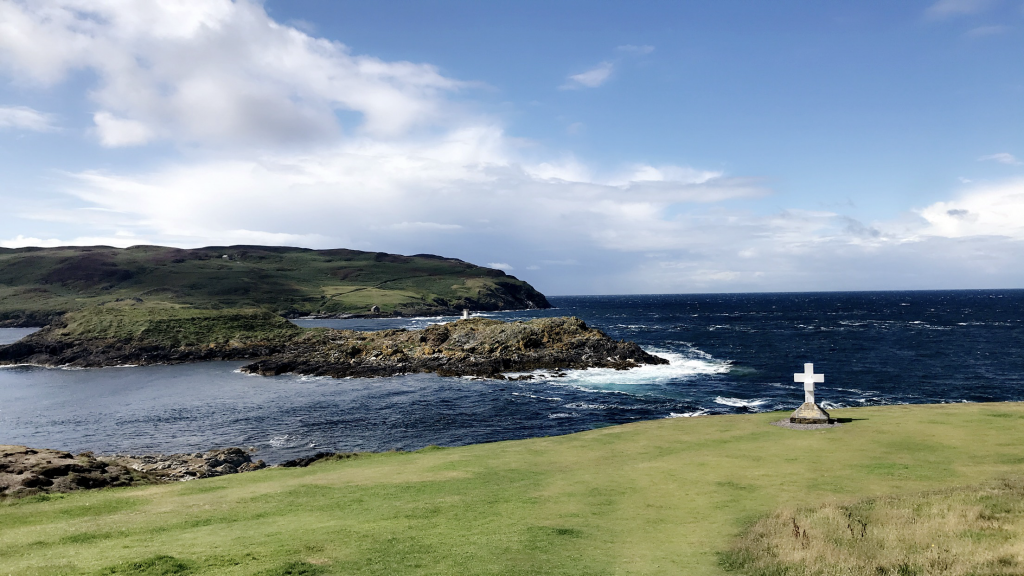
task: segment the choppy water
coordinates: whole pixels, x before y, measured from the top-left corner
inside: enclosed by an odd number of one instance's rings
[[[584,297],[551,297],[556,310],[491,314],[508,320],[553,315],[577,315],[615,337],[629,339],[671,360],[671,364],[625,371],[603,370],[574,371],[561,378],[545,374],[532,381],[509,382],[417,375],[364,380],[316,378],[289,375],[267,378],[237,373],[238,363],[74,370],[17,367],[0,369],[0,442],[100,452],[182,452],[229,445],[258,447],[260,457],[272,462],[323,450],[365,450],[416,449],[430,444],[453,445],[565,433],[643,419],[790,409],[802,402],[802,386],[791,381],[806,361],[827,376],[817,395],[826,408],[880,404],[1024,400],[1024,291],[923,292]],[[302,324],[358,329],[416,328],[453,318],[298,321]],[[0,343],[26,334],[0,330]]]

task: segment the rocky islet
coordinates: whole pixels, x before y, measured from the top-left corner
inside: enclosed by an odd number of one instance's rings
[[[252,360],[243,370],[254,374],[271,375],[286,373],[339,377],[377,377],[419,372],[432,372],[446,376],[475,376],[503,379],[503,373],[542,370],[603,368],[627,369],[646,364],[667,364],[667,360],[645,352],[637,343],[616,340],[575,317],[556,317],[514,322],[477,318],[433,325],[421,330],[388,330],[365,332],[319,328],[303,330],[278,317],[268,318],[257,329],[250,326],[236,335],[213,339],[206,337],[168,338],[163,335],[176,332],[174,326],[160,328],[159,339],[148,326],[137,333],[98,334],[94,332],[73,332],[57,323],[10,345],[0,347],[0,364],[25,364],[79,367],[164,364],[214,360]]]

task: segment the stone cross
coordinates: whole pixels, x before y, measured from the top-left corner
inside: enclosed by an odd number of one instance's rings
[[[804,382],[805,399],[805,403],[815,404],[814,393],[814,383],[824,383],[824,374],[814,374],[813,363],[804,363],[804,373],[794,373],[794,382]]]

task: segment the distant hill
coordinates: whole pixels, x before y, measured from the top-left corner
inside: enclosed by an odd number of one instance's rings
[[[98,246],[80,247],[0,249],[0,325],[41,325],[66,312],[117,301],[136,299],[148,302],[165,302],[199,308],[259,308],[288,317],[321,314],[367,313],[376,305],[385,316],[453,312],[463,309],[484,310],[550,308],[547,298],[527,283],[498,270],[477,266],[460,260],[425,254],[410,256],[342,249],[320,250],[286,247],[238,246],[183,249],[155,246],[137,246],[124,249]]]

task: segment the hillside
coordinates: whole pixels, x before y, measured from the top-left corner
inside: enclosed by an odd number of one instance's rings
[[[562,436],[401,453],[372,454],[300,468],[277,468],[184,483],[37,496],[0,504],[0,564],[13,574],[239,574],[343,574],[644,575],[789,574],[1021,574],[1019,493],[986,483],[1024,473],[1020,447],[1024,440],[1024,403],[980,404],[889,406],[836,410],[835,415],[848,421],[838,428],[815,431],[789,430],[769,425],[780,413],[655,420]],[[891,564],[882,557],[866,572],[856,558],[826,557],[823,571],[785,565],[770,571],[745,570],[730,554],[759,518],[782,518],[783,535],[792,534],[792,517],[807,533],[781,544],[808,557],[827,535],[825,544],[848,547],[886,535],[877,508],[894,501],[892,522],[934,517],[928,538],[913,543],[908,535],[892,539]],[[834,535],[812,530],[813,519],[832,509],[854,512],[855,524],[840,513]],[[943,513],[954,489],[963,491],[963,517]],[[903,501],[878,497],[889,494],[904,495]]]
[[[115,301],[135,299],[205,308],[259,308],[288,317],[321,314],[367,313],[374,305],[384,314],[453,313],[466,307],[475,310],[550,308],[545,297],[527,283],[498,270],[481,267],[459,260],[424,254],[409,256],[341,249],[319,250],[286,247],[238,246],[183,249],[155,246],[137,246],[124,249],[98,247],[81,247],[0,249],[0,326],[44,325],[66,312]]]

